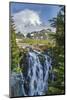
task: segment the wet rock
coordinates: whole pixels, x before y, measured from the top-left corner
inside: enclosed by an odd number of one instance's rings
[[[22,96],[23,94],[22,86],[23,80],[21,74],[16,74],[14,71],[11,75],[10,80],[11,92],[10,90],[11,94],[10,92],[11,96],[11,97]]]

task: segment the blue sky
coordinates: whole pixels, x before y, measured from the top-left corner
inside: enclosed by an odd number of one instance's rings
[[[56,17],[59,10],[59,7],[56,5],[46,5],[42,4],[44,5],[40,4],[30,4],[26,3],[28,4],[24,3],[13,3],[15,2],[11,3],[11,13],[13,14],[25,9],[30,9],[36,11],[40,13],[40,16],[43,22],[47,24],[50,22],[47,20],[54,18],[52,17]]]
[[[56,17],[59,11],[59,10],[60,9],[58,5],[48,5],[49,4],[45,5],[45,4],[29,4],[29,3],[16,3],[16,2],[15,3],[13,2],[13,3],[12,2],[10,8],[11,9],[11,15],[16,15],[16,16],[14,16],[15,17],[15,22],[17,27],[18,26],[17,29],[19,29],[20,31],[23,31],[21,30],[23,26],[21,25],[23,22],[22,23],[18,23],[22,21],[22,18],[23,18],[23,13],[24,13],[24,10],[26,12],[26,8],[28,10],[27,13],[29,13],[30,14],[30,11],[35,12],[34,14],[37,15],[38,18],[39,18],[39,22],[41,20],[42,24],[44,24],[44,25],[49,26],[50,24],[48,20],[52,19],[53,17]],[[23,13],[21,14],[22,16],[21,18],[19,18],[18,14],[19,15],[19,12],[23,12]],[[25,14],[24,16],[26,15],[27,16],[26,13]],[[36,14],[36,12],[38,13]],[[25,28],[24,30],[26,30]],[[19,22],[18,22],[19,19]],[[38,27],[37,28],[38,29]],[[38,15],[37,14],[38,14]],[[17,17],[18,16],[18,17]],[[26,18],[26,17],[25,17]],[[21,19],[21,20],[20,19]],[[23,19],[24,20],[24,19]],[[40,28],[40,27],[39,27]],[[28,30],[27,30],[28,31]]]

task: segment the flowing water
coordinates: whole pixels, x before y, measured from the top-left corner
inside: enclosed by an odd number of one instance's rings
[[[27,58],[28,66],[27,65],[28,69],[27,67],[26,77],[25,74],[21,74],[19,78],[17,77],[20,75],[16,75],[12,77],[16,80],[15,81],[19,86],[18,85],[16,89],[12,89],[15,91],[17,90],[17,93],[14,92],[13,95],[16,96],[34,96],[41,95],[45,95],[48,90],[48,84],[49,70],[53,69],[52,68],[51,64],[52,62],[50,57],[46,54],[42,54],[39,52],[35,51],[32,51],[28,52]],[[17,83],[16,81],[20,78],[20,79]],[[18,78],[17,80],[15,77],[15,76]],[[21,83],[20,85],[18,84]],[[15,86],[17,85],[12,85]],[[13,80],[12,81],[13,83]]]

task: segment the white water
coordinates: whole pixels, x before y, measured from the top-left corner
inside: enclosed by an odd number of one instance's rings
[[[23,95],[21,96],[30,96],[41,95],[45,95],[48,89],[48,82],[49,70],[52,69],[51,62],[52,64],[51,59],[48,55],[44,54],[43,56],[43,54],[41,55],[40,52],[32,51],[31,50],[28,54],[28,64],[27,68],[28,66],[28,71],[27,76],[30,80],[28,86],[28,91],[27,89],[28,93],[26,93],[26,88],[24,86],[24,82],[22,84],[22,91],[20,91],[24,93],[22,93]],[[44,58],[43,64],[41,63],[38,55],[40,55]],[[24,79],[25,82],[26,81],[26,77],[25,79],[23,75],[21,75],[22,79]]]
[[[35,53],[37,52],[29,52],[29,66],[28,73],[28,77],[30,77],[29,90],[29,96],[40,95],[44,95],[48,88],[48,80],[49,68],[53,67],[51,65],[51,60],[49,56],[45,55],[43,57],[45,58],[44,65],[43,67],[42,65],[37,54]],[[39,51],[38,53],[40,54]],[[48,60],[49,58],[49,62]]]

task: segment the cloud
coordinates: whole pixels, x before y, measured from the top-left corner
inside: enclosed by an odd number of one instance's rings
[[[26,9],[24,10],[23,10],[19,12],[14,14],[13,17],[16,27],[16,31],[19,32],[19,31],[25,34],[25,35],[29,32],[41,30],[41,29],[45,27],[42,26],[42,22],[41,19],[39,15],[40,14],[35,11],[27,9]]]
[[[13,14],[13,18],[15,23],[16,28],[16,32],[20,32],[24,34],[25,35],[30,32],[37,31],[41,31],[39,30],[50,28],[48,27],[44,26],[40,17],[39,13],[35,11],[27,9],[23,10],[17,13]],[[53,31],[54,29],[51,28]]]

